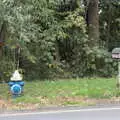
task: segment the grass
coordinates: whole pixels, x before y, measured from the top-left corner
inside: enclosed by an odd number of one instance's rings
[[[84,105],[88,103],[83,102],[85,101],[85,98],[94,99],[109,99],[115,96],[116,94],[116,80],[113,78],[108,79],[102,78],[95,78],[87,79],[89,78],[85,78],[83,79],[74,79],[50,81],[49,80],[43,81],[34,81],[30,82],[26,81],[25,83],[24,90],[24,95],[15,99],[11,99],[11,97],[8,91],[9,89],[7,85],[5,84],[0,84],[0,98],[7,100],[11,100],[13,104],[23,103],[26,104],[30,103],[31,104],[38,104],[38,106],[43,105],[73,105],[80,104]]]

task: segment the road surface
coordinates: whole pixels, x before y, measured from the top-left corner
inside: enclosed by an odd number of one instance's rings
[[[56,110],[45,112],[46,111],[42,112],[27,112],[23,113],[25,112],[19,113],[8,113],[0,114],[0,120],[120,120],[120,107],[110,107],[106,108],[104,107],[102,108],[94,108],[78,109],[69,109],[57,110],[56,112]]]

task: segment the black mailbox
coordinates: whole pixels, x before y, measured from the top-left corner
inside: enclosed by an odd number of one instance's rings
[[[120,59],[120,48],[114,48],[112,51],[112,58],[115,59]]]

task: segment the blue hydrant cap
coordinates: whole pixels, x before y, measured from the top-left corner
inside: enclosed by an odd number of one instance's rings
[[[11,88],[11,92],[16,95],[21,94],[21,90],[22,90],[21,86],[18,84],[14,84]]]

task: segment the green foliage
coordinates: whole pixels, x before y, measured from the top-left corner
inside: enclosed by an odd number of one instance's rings
[[[77,0],[64,0],[66,1],[60,0],[24,0],[26,1],[18,0],[0,0],[0,9],[1,13],[0,20],[0,29],[4,22],[6,23],[7,35],[6,34],[5,46],[9,47],[8,51],[13,51],[10,53],[12,57],[8,57],[6,54],[0,62],[3,66],[0,71],[4,72],[11,73],[13,67],[15,63],[13,59],[14,55],[14,50],[16,46],[20,46],[21,50],[20,57],[20,67],[25,71],[25,75],[30,78],[34,80],[34,77],[43,78],[68,77],[66,78],[73,77],[80,77],[97,75],[102,76],[109,76],[116,72],[116,62],[112,61],[110,52],[115,45],[113,45],[114,41],[118,46],[119,37],[120,35],[118,31],[120,23],[119,16],[119,1],[106,1],[100,0],[100,10],[103,11],[99,13],[100,19],[100,44],[99,42],[100,47],[96,46],[94,48],[90,48],[88,44],[89,43],[87,29],[85,14],[85,7],[81,1]],[[10,69],[6,68],[10,65]]]
[[[7,62],[6,61],[5,59],[4,59],[0,61],[0,66],[1,64],[0,71],[0,81],[9,81],[13,70],[13,65],[12,67],[13,63],[12,61]],[[6,60],[8,61],[8,59]]]
[[[115,47],[120,47],[119,44],[120,44],[119,39],[120,34],[119,32],[120,22],[119,18],[120,14],[119,10],[120,12],[120,0],[111,1],[113,0],[107,1],[101,0],[101,4],[100,5],[102,13],[101,11],[100,16],[100,24],[101,40],[101,44],[105,47],[110,51]]]

